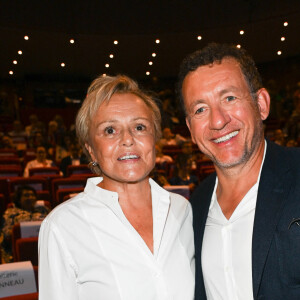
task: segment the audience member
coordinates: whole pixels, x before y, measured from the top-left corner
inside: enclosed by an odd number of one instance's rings
[[[165,155],[162,151],[162,147],[158,144],[155,145],[156,153],[156,164],[158,164],[162,165],[166,163],[170,163],[174,162],[171,156],[167,155]]]
[[[186,139],[179,134],[176,134],[172,133],[171,129],[167,127],[168,128],[164,128],[162,134],[163,132],[163,136],[161,140],[160,138],[159,145],[163,147],[167,145],[175,145],[180,146]]]
[[[3,262],[6,263],[12,262],[12,243],[11,239],[12,235],[12,229],[15,224],[26,221],[35,221],[44,219],[47,214],[49,213],[49,209],[45,206],[36,205],[37,199],[37,195],[35,189],[30,186],[20,186],[15,193],[14,198],[14,204],[5,211],[2,219],[1,228],[0,239],[2,259]]]
[[[192,174],[192,161],[188,159],[187,161],[187,156],[184,154],[179,154],[177,157],[176,162],[176,166],[175,168],[173,177],[169,179],[169,183],[172,185],[188,185],[191,191],[193,191],[196,186],[198,185],[199,181],[198,177],[197,176]]]
[[[10,137],[25,137],[23,138],[27,137],[27,134],[23,127],[23,125],[19,120],[15,120],[13,123],[13,129],[8,133]]]
[[[54,162],[52,160],[48,160],[47,157],[47,155],[46,148],[42,146],[38,146],[36,149],[36,159],[33,160],[28,162],[24,170],[24,177],[29,177],[29,169],[34,168],[46,167],[50,167],[54,166]]]
[[[84,164],[88,164],[88,161],[85,155],[82,153],[81,148],[78,143],[72,143],[69,148],[70,155],[67,156],[62,159],[60,165],[60,169],[65,177],[67,172],[67,167],[70,165],[77,165]]]
[[[1,138],[0,147],[2,149],[15,149],[15,146],[11,138],[7,135],[3,135]]]

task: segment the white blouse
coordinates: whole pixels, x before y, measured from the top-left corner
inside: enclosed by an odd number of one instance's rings
[[[118,194],[102,189],[96,185],[103,179],[96,177],[88,179],[84,192],[55,208],[42,223],[39,236],[39,300],[46,300],[120,300],[157,300],[173,299],[184,300],[194,299],[194,248],[191,207],[187,200],[179,195],[167,192],[150,179],[152,199],[154,252],[151,252],[141,237],[126,218],[118,202]]]

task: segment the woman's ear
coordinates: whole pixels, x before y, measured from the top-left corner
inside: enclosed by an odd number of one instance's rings
[[[264,120],[268,117],[270,109],[270,96],[266,89],[264,87],[257,92],[257,102],[260,114],[262,120]]]
[[[85,147],[89,153],[93,161],[95,161],[95,158],[93,150],[91,146],[86,143],[85,142]]]

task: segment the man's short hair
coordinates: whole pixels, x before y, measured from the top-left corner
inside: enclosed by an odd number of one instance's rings
[[[211,65],[214,63],[220,64],[224,58],[231,58],[236,60],[239,64],[242,72],[247,83],[249,87],[250,92],[253,96],[254,99],[256,99],[255,94],[262,86],[262,82],[261,77],[256,67],[255,63],[253,59],[244,49],[240,48],[240,49],[233,45],[226,44],[210,43],[204,49],[198,50],[191,54],[186,57],[182,62],[180,67],[177,86],[177,90],[182,106],[185,110],[183,97],[182,92],[182,85],[185,78],[189,72],[195,71],[198,67],[207,65]]]

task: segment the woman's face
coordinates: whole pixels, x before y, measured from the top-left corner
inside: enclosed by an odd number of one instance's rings
[[[155,134],[153,114],[146,104],[137,96],[133,94],[128,93],[124,94],[114,94],[108,103],[103,103],[93,117],[89,135],[90,139],[90,145],[86,145],[89,152],[93,160],[98,162],[102,171],[103,183],[130,183],[139,182],[147,179],[149,174],[155,165]]]
[[[34,192],[32,190],[28,190],[24,189],[22,192],[21,199],[20,197],[20,202],[22,209],[29,211],[33,211],[34,205],[36,201],[36,197]]]
[[[37,160],[40,162],[44,161],[46,158],[46,149],[43,147],[38,147],[36,153]]]

